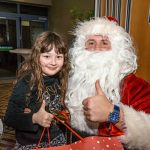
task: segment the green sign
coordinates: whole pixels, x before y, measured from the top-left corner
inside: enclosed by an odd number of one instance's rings
[[[13,47],[11,46],[0,46],[0,51],[8,51],[13,49]]]

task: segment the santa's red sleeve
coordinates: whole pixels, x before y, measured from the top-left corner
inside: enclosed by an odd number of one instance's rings
[[[140,78],[135,76],[134,74],[129,74],[124,80],[122,84],[122,99],[121,99],[123,111],[124,111],[124,120],[126,129],[125,130],[124,135],[120,137],[121,141],[126,144],[130,146],[128,147],[135,148],[145,150],[150,150],[150,84],[144,80]]]
[[[129,75],[123,80],[121,93],[121,98],[122,96],[121,101],[122,103],[131,107],[138,111],[144,111],[145,113],[149,113],[150,115],[150,84],[144,80],[135,76],[134,74],[131,74]]]
[[[129,74],[131,75],[126,76],[122,82],[121,85],[121,107],[123,108],[124,116],[124,123],[125,129],[123,132],[118,129],[115,125],[111,124],[108,129],[107,124],[102,124],[106,127],[99,128],[99,131],[100,135],[111,136],[118,136],[122,143],[126,144],[127,145],[131,148],[136,148],[144,150],[150,150],[150,84],[144,80],[138,77],[133,74]]]

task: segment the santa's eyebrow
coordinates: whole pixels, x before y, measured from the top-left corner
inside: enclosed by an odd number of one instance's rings
[[[103,42],[111,42],[107,39],[102,39]]]
[[[85,42],[94,41],[95,41],[95,39],[89,39]]]

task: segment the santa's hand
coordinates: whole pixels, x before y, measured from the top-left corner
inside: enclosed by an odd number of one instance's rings
[[[84,109],[84,113],[87,119],[91,121],[98,122],[106,122],[108,119],[109,113],[113,111],[113,104],[110,103],[103,92],[98,80],[97,80],[95,84],[95,88],[96,88],[97,95],[93,96],[94,97],[89,97],[83,100]]]
[[[40,125],[44,127],[50,127],[51,121],[52,123],[53,115],[45,111],[45,100],[43,100],[43,102],[41,106],[41,107],[38,112],[33,114],[32,119],[33,123],[39,124]]]

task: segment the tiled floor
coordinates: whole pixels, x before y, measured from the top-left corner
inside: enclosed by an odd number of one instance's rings
[[[5,113],[9,98],[11,94],[12,88],[13,86],[12,81],[10,81],[4,82],[0,81],[0,119],[4,120],[3,119]],[[4,127],[4,131],[2,135],[0,135],[0,150],[11,150],[15,143],[15,139],[14,130],[5,126]]]

